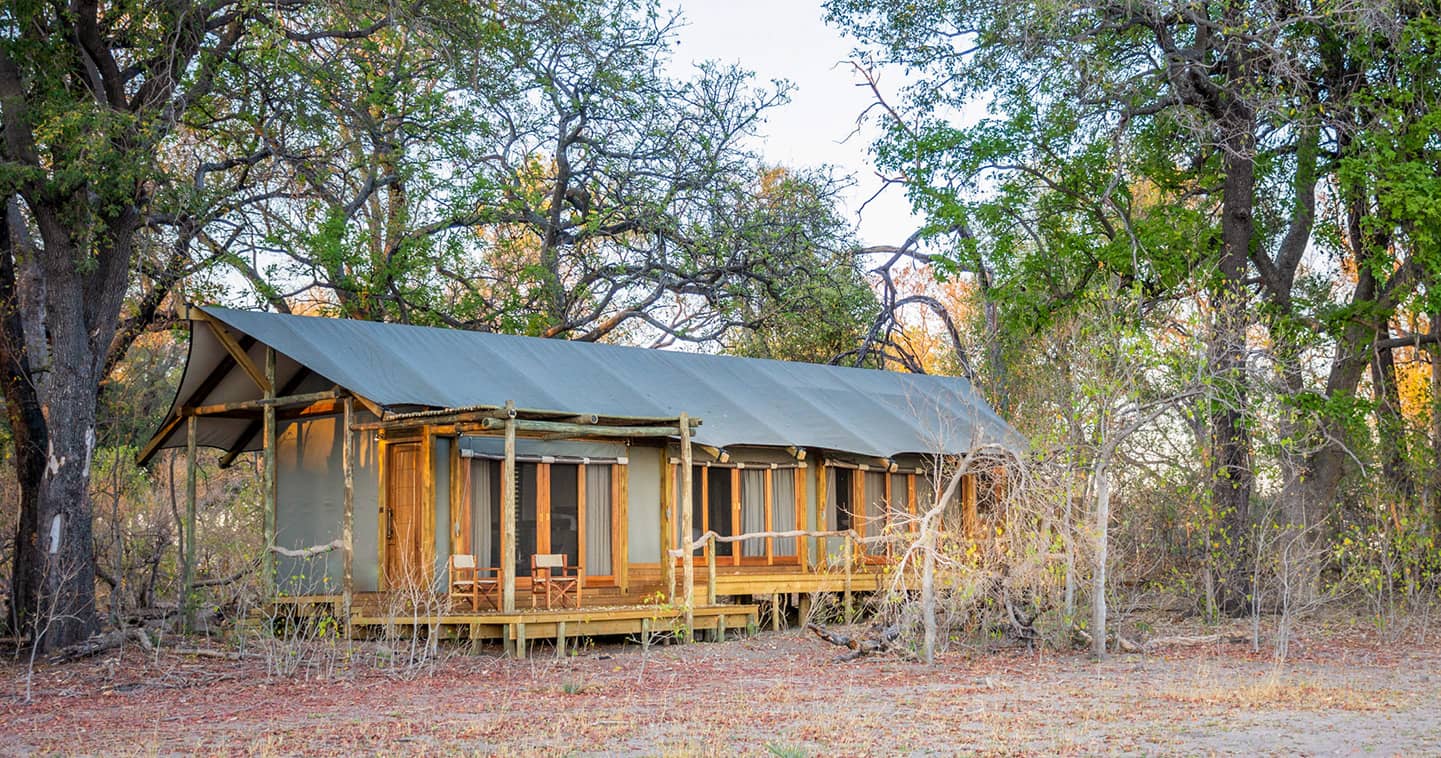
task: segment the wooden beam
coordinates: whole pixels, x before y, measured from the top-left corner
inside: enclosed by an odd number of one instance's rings
[[[262,430],[262,496],[264,515],[264,535],[263,585],[268,593],[273,593],[274,581],[274,557],[269,548],[276,545],[277,531],[277,481],[275,467],[276,426],[275,405],[276,354],[273,348],[265,346],[265,383],[262,387],[267,405],[263,407]]]
[[[185,408],[180,409],[180,414],[184,416],[205,416],[218,415],[238,411],[263,411],[267,409],[274,410],[285,407],[312,405],[319,402],[339,399],[345,395],[344,391],[337,389],[296,395],[276,396],[268,395],[260,399]]]
[[[557,435],[569,435],[577,437],[623,437],[632,438],[655,437],[674,437],[682,433],[679,426],[606,426],[523,419],[511,419],[481,418],[480,423],[482,429],[489,430],[505,429],[508,424],[513,422],[517,431],[546,433]]]
[[[743,533],[742,522],[741,493],[741,468],[732,468],[729,472],[731,480],[730,492],[731,496],[731,534]],[[733,543],[731,550],[731,562],[733,566],[740,566],[745,543]]]
[[[145,446],[137,457],[137,465],[144,466],[161,448],[167,438],[177,429],[184,419],[182,415],[175,415],[168,419],[157,433]]]
[[[197,420],[191,416],[187,421],[186,474],[186,506],[184,528],[184,548],[182,568],[182,621],[187,631],[193,629],[196,600],[195,593],[195,568],[197,520],[197,462],[196,458],[197,440],[196,436]]]
[[[390,519],[388,483],[389,441],[383,436],[376,442],[378,516],[377,521],[378,534],[377,539],[377,589],[382,592],[388,590],[387,573],[387,538]]]
[[[227,328],[218,320],[198,309],[191,309],[192,320],[201,320],[207,324],[217,339],[238,365],[264,394],[273,395],[274,387],[271,371],[262,372],[251,359],[246,350],[229,333]],[[273,348],[267,347],[267,353],[273,353]],[[267,365],[272,360],[268,358]]]
[[[551,553],[550,507],[551,503],[551,464],[542,462],[536,465],[536,553],[543,554]]]
[[[233,449],[221,456],[219,463],[220,468],[228,468],[243,452],[255,435],[262,431],[262,422],[258,420],[250,423],[238,438]],[[296,372],[279,391],[277,395],[282,397],[291,396],[294,391],[311,373],[307,368]]]
[[[588,577],[592,575],[588,565],[587,544],[588,533],[587,522],[587,500],[586,479],[588,466],[584,463],[577,465],[576,488],[577,510],[577,564],[581,569],[583,576]],[[612,575],[616,573],[614,555],[612,555]],[[615,505],[612,499],[612,521]],[[612,547],[616,544],[612,541]]]
[[[773,487],[774,469],[764,469],[764,530],[773,531]],[[774,564],[774,549],[773,538],[767,536],[764,541],[765,549],[765,561],[768,566]]]
[[[688,546],[692,536],[692,492],[692,469],[691,426],[687,414],[682,413],[679,418],[682,476],[681,499],[681,531],[683,543]],[[687,547],[682,556],[683,566],[685,630],[684,636],[687,643],[693,641],[694,615],[694,557],[693,550]]]
[[[660,518],[660,559],[662,587],[675,588],[675,561],[669,551],[677,547],[676,528],[678,521],[676,517],[677,502],[676,491],[676,464],[672,464],[668,459],[668,449],[663,449],[661,467]],[[667,598],[668,602],[674,602],[674,596]]]
[[[354,546],[353,530],[354,520],[354,432],[350,429],[353,418],[353,403],[349,397],[343,400],[343,413],[341,426],[343,471],[343,510],[342,539],[344,543],[343,564],[343,607],[347,636],[350,634],[354,593],[353,576]]]
[[[805,469],[797,468],[793,472],[794,480],[794,507],[796,511],[796,523],[799,530],[809,530],[809,521],[806,506],[806,497],[807,479],[805,475]],[[808,570],[809,556],[809,544],[806,537],[801,537],[796,539],[796,552],[802,574]]]
[[[629,566],[628,543],[629,524],[628,519],[628,499],[629,495],[628,478],[628,465],[612,465],[612,568],[616,581],[623,595],[629,591]]]
[[[513,419],[509,419],[505,427],[504,457],[501,470],[500,536],[501,542],[500,572],[502,579],[502,611],[510,612],[515,610],[517,502],[516,504],[516,430]]]
[[[375,415],[377,419],[382,419],[384,415],[383,408],[376,403],[360,395],[351,393],[355,399],[364,408]]]
[[[426,426],[422,431],[420,458],[420,483],[421,483],[419,524],[420,554],[421,562],[419,577],[422,588],[430,589],[434,586],[436,571],[436,528],[438,519],[437,496],[435,481],[435,438],[432,427]]]

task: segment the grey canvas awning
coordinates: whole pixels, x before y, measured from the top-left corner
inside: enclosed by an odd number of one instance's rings
[[[994,412],[965,379],[960,378],[640,348],[339,319],[296,316],[208,307],[201,309],[259,363],[268,345],[277,352],[277,388],[282,394],[312,392],[337,386],[386,408],[419,409],[464,408],[515,401],[516,407],[615,416],[674,417],[683,412],[704,419],[694,441],[719,448],[737,445],[810,447],[884,458],[906,453],[961,453],[990,444],[1019,452],[1028,447],[1024,438]],[[192,342],[187,366],[170,417],[184,407],[256,399],[260,391],[229,357],[209,322],[192,321]],[[198,444],[229,449],[255,449],[259,441],[247,419],[205,417],[197,426]],[[155,441],[154,449],[184,445],[184,431],[174,427]]]

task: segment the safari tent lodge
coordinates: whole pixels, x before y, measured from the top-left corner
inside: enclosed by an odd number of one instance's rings
[[[326,609],[361,630],[383,624],[428,624],[461,637],[514,639],[645,632],[658,623],[719,631],[757,623],[759,606],[776,611],[801,604],[814,592],[861,593],[878,590],[889,558],[886,534],[908,528],[934,497],[931,476],[937,461],[983,447],[1020,451],[1025,443],[961,378],[934,376],[198,306],[189,311],[191,338],[187,364],[173,406],[141,459],[167,448],[187,448],[193,484],[196,447],[218,448],[225,466],[247,451],[261,452],[268,578],[281,602]],[[972,475],[963,480],[959,507],[969,529],[987,494]],[[187,530],[195,530],[192,483]]]

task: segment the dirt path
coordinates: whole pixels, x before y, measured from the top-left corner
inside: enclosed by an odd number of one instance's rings
[[[797,631],[720,644],[653,648],[648,656],[633,648],[594,648],[564,661],[545,654],[523,661],[455,654],[412,681],[388,676],[361,662],[340,679],[266,678],[263,660],[230,661],[138,654],[36,670],[34,702],[23,704],[24,669],[10,663],[0,670],[8,687],[0,698],[0,754],[374,753],[455,754],[820,755],[998,753],[1013,754],[1441,754],[1441,648],[1383,644],[1365,634],[1330,634],[1296,642],[1290,662],[1278,669],[1266,651],[1254,656],[1245,645],[1210,645],[1159,656],[1120,656],[1098,665],[1079,655],[950,652],[935,669],[890,658],[831,665],[832,650]]]

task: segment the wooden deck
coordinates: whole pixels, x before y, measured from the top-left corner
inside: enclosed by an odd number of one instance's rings
[[[500,640],[507,650],[523,657],[528,641],[551,640],[562,652],[568,642],[583,637],[624,635],[633,637],[645,647],[660,635],[682,635],[686,617],[683,608],[667,604],[639,604],[557,609],[519,609],[513,612],[449,610],[442,595],[434,608],[385,612],[381,606],[382,595],[373,594],[358,598],[351,617],[351,635],[362,638],[397,632],[408,635],[420,632],[456,641]],[[693,612],[693,632],[711,632],[711,639],[723,639],[728,630],[756,629],[760,622],[759,606],[752,604],[720,604],[695,608]],[[275,606],[290,608],[296,616],[342,616],[343,598],[338,595],[312,595],[275,598]]]

